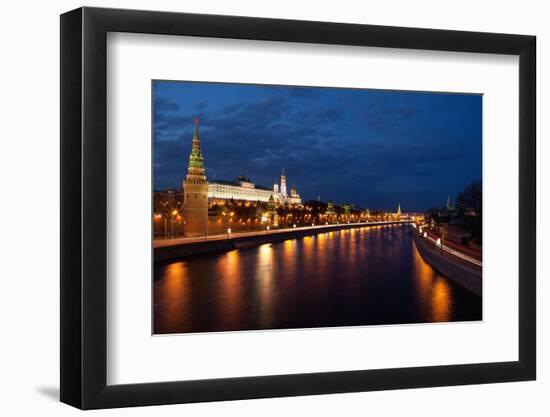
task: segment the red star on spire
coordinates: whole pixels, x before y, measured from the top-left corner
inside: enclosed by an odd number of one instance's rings
[[[200,124],[199,123],[199,120],[196,116],[194,119],[195,126],[196,125]]]

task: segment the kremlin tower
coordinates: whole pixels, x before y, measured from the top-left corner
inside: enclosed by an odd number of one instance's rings
[[[332,200],[329,200],[328,203],[326,212],[326,216],[328,221],[332,222],[336,221],[337,217],[337,214],[333,204]]]
[[[189,162],[187,175],[183,183],[184,194],[183,215],[185,222],[184,233],[186,237],[193,237],[206,236],[208,231],[208,184],[206,177],[203,158],[200,146],[201,145],[198,126],[199,122],[195,117],[195,130],[192,142],[192,149],[189,158]]]
[[[283,168],[281,176],[281,181],[280,192],[282,197],[285,198],[287,197],[286,177],[284,169]]]
[[[269,218],[271,225],[276,226],[278,226],[278,217],[277,208],[273,195],[269,197],[267,214]]]

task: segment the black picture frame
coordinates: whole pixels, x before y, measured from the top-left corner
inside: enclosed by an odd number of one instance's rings
[[[89,409],[335,393],[533,380],[536,376],[536,189],[536,38],[531,36],[317,22],[162,12],[93,8],[84,7],[61,15],[61,355],[61,401],[82,409]],[[107,303],[106,247],[107,243],[107,172],[106,49],[108,32],[120,32],[328,44],[517,55],[519,59],[519,307],[519,361],[505,362],[265,376],[118,385],[107,386]]]

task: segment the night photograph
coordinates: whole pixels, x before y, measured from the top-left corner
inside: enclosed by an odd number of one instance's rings
[[[482,320],[482,95],[449,93],[153,80],[152,85],[153,192],[151,222],[154,253],[153,284],[153,334],[164,334],[424,323]]]

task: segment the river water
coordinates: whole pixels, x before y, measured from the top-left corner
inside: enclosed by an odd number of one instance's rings
[[[394,225],[342,230],[245,249],[222,253],[197,256],[173,263],[154,266],[154,334],[173,333],[321,327],[482,320],[482,300],[435,271],[421,258],[409,234],[409,225]]]

